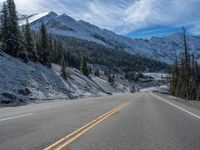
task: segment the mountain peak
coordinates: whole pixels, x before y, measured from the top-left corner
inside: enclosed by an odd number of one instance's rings
[[[52,16],[56,16],[54,17],[58,16],[58,14],[52,11],[51,10],[48,14],[48,15]]]
[[[63,14],[59,16],[59,18],[63,18],[64,20],[73,21],[77,21],[75,19],[69,16],[65,13],[63,13]]]

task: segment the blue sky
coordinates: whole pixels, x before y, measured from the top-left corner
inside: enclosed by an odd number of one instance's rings
[[[18,12],[25,14],[31,14],[39,12],[54,11],[58,13],[65,13],[79,20],[84,20],[103,28],[109,29],[120,34],[125,35],[132,37],[147,38],[153,36],[164,36],[170,34],[174,32],[180,32],[181,27],[184,26],[187,28],[187,33],[195,35],[200,35],[200,0],[15,0],[18,8]],[[5,0],[0,0],[1,2]]]

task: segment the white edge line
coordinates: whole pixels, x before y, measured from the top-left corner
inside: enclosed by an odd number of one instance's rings
[[[197,115],[193,113],[178,106],[174,104],[159,96],[152,93],[153,97],[154,96],[162,101],[163,101],[181,110],[193,116],[194,117],[198,118],[199,120],[200,118],[200,116]]]
[[[16,116],[6,118],[0,119],[0,122],[8,120],[20,118],[28,116],[33,115],[33,113],[28,113],[30,114],[27,114]]]

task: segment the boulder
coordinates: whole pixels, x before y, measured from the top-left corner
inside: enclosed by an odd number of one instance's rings
[[[0,94],[6,98],[10,99],[11,100],[16,100],[17,98],[17,96],[11,93],[7,92],[4,92]]]
[[[27,96],[31,94],[31,93],[30,89],[26,88],[24,89],[22,89],[18,90],[18,93],[24,96]]]

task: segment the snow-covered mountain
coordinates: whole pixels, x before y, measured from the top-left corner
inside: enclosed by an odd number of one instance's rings
[[[183,51],[183,35],[179,33],[176,33],[164,38],[158,38],[154,37],[150,39],[133,39],[123,36],[117,34],[111,31],[104,29],[98,27],[87,22],[80,20],[78,21],[69,16],[65,14],[59,15],[54,12],[48,12],[50,13],[35,14],[28,17],[31,24],[32,29],[38,30],[43,21],[46,25],[49,32],[60,35],[76,37],[77,38],[95,42],[99,44],[117,49],[124,50],[132,54],[138,54],[169,63],[172,63],[176,55],[180,55]],[[188,45],[191,53],[194,53],[200,63],[200,37],[192,36],[187,36],[188,41]],[[24,17],[20,20],[20,24],[24,24],[26,22]]]
[[[140,53],[144,54],[150,57],[151,58],[158,59],[165,62],[172,63],[175,59],[175,58],[177,55],[180,59],[180,56],[182,56],[184,52],[183,34],[179,33],[174,33],[167,37],[160,38],[156,37],[146,40],[140,39],[135,39],[131,40],[133,41],[132,43],[134,46],[134,50],[136,51],[140,51]],[[200,62],[200,37],[189,35],[187,37],[187,45],[190,52],[190,54],[195,54],[195,55],[197,58],[198,62]],[[129,52],[132,53],[131,49]]]

